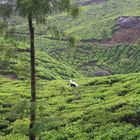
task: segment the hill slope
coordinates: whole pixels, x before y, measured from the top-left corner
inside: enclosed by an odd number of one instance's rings
[[[94,2],[86,6],[85,5],[81,6],[81,12],[78,18],[74,19],[73,20],[71,16],[65,14],[65,13],[52,16],[48,16],[47,24],[51,25],[55,27],[56,27],[62,31],[62,30],[68,34],[73,34],[82,40],[90,40],[94,39],[101,40],[108,39],[112,38],[113,34],[118,30],[118,26],[117,23],[118,18],[127,16],[127,17],[131,16],[135,16],[136,17],[140,15],[139,6],[139,0],[132,0],[134,1],[129,0],[121,1],[123,0],[118,0],[117,2],[114,0],[105,0],[101,3],[94,3]],[[20,19],[16,17],[12,17],[15,27],[15,32],[22,33],[27,33],[28,28],[27,25],[26,20]],[[48,36],[52,36],[49,31],[47,27],[44,25],[45,26],[40,26],[36,28],[36,33],[40,34],[44,34]],[[82,0],[79,2],[88,1],[86,0]]]
[[[139,41],[140,30],[139,4],[139,0],[126,0],[125,2],[121,0],[111,0],[103,1],[99,3],[93,0],[89,5],[88,0],[82,0],[74,1],[72,2],[79,4],[81,8],[81,12],[80,16],[76,19],[72,19],[71,16],[67,15],[64,13],[51,16],[48,17],[47,24],[51,25],[55,27],[61,31],[63,31],[69,35],[73,34],[80,39],[80,43],[78,43],[77,48],[68,49],[64,41],[59,42],[56,40],[54,40],[54,34],[53,36],[45,25],[41,25],[37,26],[34,22],[36,29],[36,40],[38,52],[42,53],[43,58],[48,57],[44,54],[46,53],[56,60],[59,60],[60,64],[59,67],[63,63],[79,73],[81,73],[85,76],[95,76],[115,74],[122,73],[120,74],[138,72],[140,71],[139,54],[140,46],[138,45]],[[26,19],[21,18],[13,16],[10,23],[12,29],[14,23],[14,31],[17,37],[24,40],[28,39],[27,38],[28,28]],[[73,71],[68,69],[69,73],[67,76],[62,76],[61,71],[63,71],[63,68],[59,68],[59,73],[54,75],[49,71],[48,77],[59,77],[60,74],[62,78],[69,77],[73,77],[70,71]],[[47,73],[39,72],[41,73],[41,77],[45,79],[44,75]],[[56,79],[54,78],[47,78],[50,79]],[[55,68],[53,72],[55,74]],[[43,70],[45,66],[43,63],[44,67],[42,69]],[[39,66],[39,71],[41,68]]]
[[[66,47],[67,44],[64,41],[58,42],[50,32],[46,26],[47,25],[39,25],[39,26],[34,23],[35,26],[37,55],[39,56],[37,62],[39,65],[37,68],[39,73],[39,77],[46,79],[58,79],[63,78],[65,79],[75,77],[80,77],[81,73],[85,76],[98,76],[114,74],[122,73],[120,74],[138,72],[140,71],[139,54],[140,47],[138,46],[140,32],[139,29],[140,25],[139,10],[139,1],[137,0],[132,1],[128,0],[124,2],[121,0],[116,1],[114,0],[102,1],[98,2],[93,0],[90,4],[88,0],[72,1],[80,5],[81,9],[81,15],[76,19],[72,19],[71,16],[64,14],[60,14],[49,16],[46,24],[51,25],[62,31],[63,31],[69,35],[73,34],[79,38],[80,40],[76,48],[71,49]],[[24,19],[14,16],[9,20],[10,30],[14,27],[14,32],[18,39],[25,40],[27,41],[28,28],[26,19]],[[128,28],[124,27],[125,24],[134,26]],[[4,66],[3,62],[1,67],[5,67]],[[53,64],[49,63],[52,62]]]
[[[101,75],[97,75],[98,76],[103,76],[102,72],[108,72],[108,75],[113,74],[120,73],[124,74],[128,73],[139,72],[140,70],[140,65],[139,61],[140,57],[140,45],[128,44],[118,44],[110,47],[106,46],[101,46],[103,45],[89,43],[83,44],[82,43],[78,44],[76,48],[67,48],[64,44],[66,43],[62,42],[55,41],[44,39],[42,39],[41,44],[39,40],[38,42],[38,46],[46,52],[52,57],[66,64],[68,64],[72,67],[78,71],[82,71],[83,75],[91,77],[92,76],[96,76],[96,74],[96,73],[101,72]]]
[[[79,86],[78,88],[72,88],[68,85],[68,81],[60,80],[50,82],[42,81],[38,81],[38,83],[41,87],[41,90],[39,90],[37,95],[38,101],[38,124],[41,129],[40,137],[43,139],[58,140],[58,139],[65,140],[63,139],[80,140],[82,139],[87,140],[95,139],[93,140],[109,140],[113,139],[118,140],[140,140],[140,123],[139,119],[140,115],[139,111],[140,101],[140,88],[139,84],[140,78],[140,74],[132,74],[130,75],[118,75],[107,77],[99,78],[77,79]],[[0,121],[1,139],[14,140],[17,138],[19,140],[27,139],[25,134],[28,134],[28,116],[26,113],[28,112],[29,88],[28,84],[22,81],[14,81],[0,77],[0,89],[1,87],[0,96],[0,101],[1,123]]]
[[[140,140],[140,88],[139,84],[140,80],[140,73],[134,73],[140,71],[140,47],[139,43],[140,27],[139,17],[140,13],[139,8],[139,0],[91,0],[73,0],[73,2],[79,5],[82,9],[81,14],[78,18],[74,20],[68,15],[64,13],[48,17],[47,25],[50,24],[69,35],[73,34],[81,39],[76,48],[69,48],[64,40],[62,41],[54,40],[54,36],[49,32],[45,25],[38,26],[34,23],[36,29],[35,33],[36,51],[37,83],[37,125],[35,131],[40,140],[126,140]],[[27,20],[14,16],[9,21],[9,31],[14,31],[14,35],[22,42],[0,38],[0,51],[5,55],[0,55],[0,83],[0,140],[27,140],[28,138],[30,89],[29,82],[25,77],[29,77],[29,51],[27,38],[28,32]],[[77,88],[71,88],[68,80],[73,77],[80,86]],[[133,26],[127,28],[118,23],[119,20],[133,22]],[[109,75],[118,73],[121,74],[99,78],[84,78],[87,77]],[[6,53],[3,50],[9,49]],[[120,75],[125,73],[127,75]],[[136,23],[134,17],[136,18]]]
[[[15,77],[20,78],[20,79],[31,76],[29,75],[30,71],[29,67],[30,61],[29,47],[27,43],[17,41],[7,40],[0,38],[0,47],[2,54],[0,57],[1,61],[0,62],[0,74],[5,75],[12,75],[10,76],[15,75],[14,77],[17,78]],[[82,75],[75,70],[65,64],[62,63],[58,61],[54,58],[50,57],[42,48],[42,50],[36,49],[36,56],[37,54],[36,61],[36,67],[37,77],[48,80],[61,79],[68,79],[76,77],[82,77]]]

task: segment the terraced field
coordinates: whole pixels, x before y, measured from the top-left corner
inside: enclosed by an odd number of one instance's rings
[[[64,13],[51,16],[48,16],[47,23],[43,25],[39,25],[34,22],[35,29],[36,64],[37,86],[37,123],[34,131],[38,140],[140,140],[140,83],[140,47],[139,43],[140,29],[140,19],[139,0],[90,0],[72,0],[73,3],[80,6],[81,12],[78,18],[74,19],[71,16]],[[29,124],[30,90],[29,77],[30,79],[29,51],[28,28],[26,19],[20,18],[17,16],[12,16],[9,20],[8,33],[12,33],[12,39],[4,38],[3,34],[0,34],[0,115],[0,140],[27,140],[29,133],[28,128]],[[61,41],[56,38],[52,32],[47,28],[46,24],[55,28],[68,35],[74,35],[78,41],[75,47],[70,47],[67,42],[63,37]],[[76,88],[70,87],[69,83],[69,79],[74,79],[80,86]],[[122,19],[133,26],[126,28],[117,22]],[[97,76],[105,76],[103,77],[95,77]],[[0,23],[1,26],[1,18]]]
[[[115,29],[116,31],[117,26],[116,26],[118,18],[124,16],[138,16],[140,15],[139,8],[139,1],[137,0],[132,1],[130,0],[123,1],[119,0],[117,2],[114,0],[110,0],[100,3],[102,4],[94,3],[94,2],[86,6],[85,5],[81,6],[81,13],[78,19],[72,19],[71,16],[64,14],[65,13],[52,16],[48,18],[47,24],[52,25],[56,27],[62,31],[62,30],[68,34],[73,34],[79,38],[80,39],[86,40],[95,39],[99,40],[111,38],[113,33]],[[25,20],[21,19],[20,20],[14,17],[13,16],[14,25],[16,25],[17,24],[15,32],[26,33],[28,28],[26,23]],[[48,28],[44,25],[45,26],[41,26],[37,27],[36,33],[44,34],[48,36],[52,36],[48,30]]]
[[[93,74],[99,71],[107,71],[111,74],[124,73],[128,73],[139,72],[140,70],[139,56],[140,51],[140,47],[139,45],[127,44],[118,44],[114,46],[104,46],[97,43],[91,44],[93,43],[88,43],[80,44],[75,48],[67,48],[65,42],[52,41],[44,39],[40,40],[37,41],[38,46],[54,58],[65,64],[69,64],[72,67],[78,71],[80,70],[85,76],[96,76]]]
[[[96,140],[113,140],[111,139],[120,140],[140,140],[140,123],[139,119],[140,115],[139,111],[140,101],[140,88],[139,84],[140,78],[140,74],[132,74],[130,75],[118,75],[107,77],[99,78],[77,79],[79,86],[78,88],[72,88],[68,85],[68,81],[62,80],[55,80],[51,82],[42,81],[38,81],[38,86],[41,87],[38,91],[37,97],[38,101],[38,107],[37,111],[38,117],[37,121],[38,127],[36,128],[37,134],[39,139],[60,140],[68,139],[75,140],[82,140],[80,139],[89,140],[93,139]],[[28,125],[29,121],[28,118],[29,104],[28,102],[30,98],[28,82],[24,81],[12,80],[0,77],[0,114],[1,112],[0,121],[0,140],[26,140],[28,133]]]
[[[30,77],[30,68],[29,64],[30,60],[29,46],[26,43],[22,42],[18,42],[10,40],[6,40],[2,38],[1,37],[0,43],[2,55],[0,57],[1,61],[0,62],[0,74],[10,76],[17,78],[23,79],[26,77]],[[54,58],[51,57],[46,53],[42,50],[37,50],[36,53],[37,57],[36,58],[36,69],[37,77],[43,79],[49,80],[60,79],[65,79],[82,77],[82,74],[81,74],[70,67],[69,66],[58,61]],[[10,57],[9,55],[10,53]]]
[[[43,38],[42,39],[38,38],[36,41],[37,55],[37,64],[36,62],[37,69],[37,73],[38,77],[48,80],[58,79],[65,78],[63,79],[68,79],[76,77],[82,77],[82,75],[87,77],[96,76],[102,76],[104,72],[108,75],[113,74],[124,74],[128,73],[139,72],[140,70],[140,65],[139,61],[140,57],[139,52],[140,54],[140,46],[136,44],[120,44],[108,46],[104,46],[100,44],[96,43],[84,43],[77,44],[77,48],[72,48],[68,47],[66,42],[62,41],[50,40]],[[21,49],[16,53],[16,58],[12,59],[8,62],[10,60],[6,60],[6,64],[5,66],[5,61],[1,61],[1,73],[5,74],[9,74],[11,73],[15,74],[21,78],[22,78],[21,74],[22,72],[23,78],[26,72],[29,71],[29,67],[29,52],[27,52],[28,45],[25,44],[27,43],[19,43],[21,44],[17,46]],[[7,43],[9,44],[4,46],[10,46],[11,44],[12,43]],[[101,75],[95,74],[97,73],[101,73]],[[6,58],[4,57],[3,59],[1,55],[2,60]],[[28,69],[25,69],[26,66]],[[12,64],[15,63],[17,64]]]
[[[114,0],[103,1],[99,3],[92,1],[92,3],[88,4],[89,1],[85,0],[81,0],[72,2],[80,4],[81,12],[79,18],[73,19],[64,13],[48,17],[47,24],[51,25],[55,28],[64,32],[68,35],[73,35],[80,40],[76,48],[69,48],[65,41],[60,41],[54,40],[54,36],[50,32],[46,26],[47,25],[38,25],[34,24],[36,28],[36,48],[38,51],[38,55],[45,59],[41,60],[40,57],[37,61],[42,65],[37,68],[39,72],[40,77],[44,79],[68,78],[81,76],[81,74],[85,76],[94,76],[98,73],[106,72],[109,74],[123,73],[121,74],[128,73],[139,72],[140,68],[139,57],[139,37],[140,33],[139,28],[140,27],[139,22],[130,28],[125,28],[120,25],[118,25],[118,21],[121,17],[127,20],[131,17],[139,18],[139,14],[140,16],[138,0],[131,1],[129,0],[124,1],[118,0],[117,2]],[[28,31],[26,19],[23,19],[13,15],[10,25],[9,30],[14,27],[14,32],[18,40],[27,41],[27,29]],[[65,69],[62,73],[60,66],[62,63],[70,70],[67,75]],[[46,60],[50,60],[50,55],[52,58],[53,64],[50,63]],[[59,65],[58,70],[54,65],[54,61]],[[75,71],[74,73],[79,73],[74,76],[71,74]],[[52,73],[48,70],[54,68]],[[56,62],[57,59],[60,62]],[[49,63],[49,67],[47,64],[45,63]],[[67,67],[68,65],[72,68]]]

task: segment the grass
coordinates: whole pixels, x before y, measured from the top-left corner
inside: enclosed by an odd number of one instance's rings
[[[38,90],[37,98],[38,100],[38,107],[37,111],[38,117],[38,124],[39,128],[37,128],[38,136],[42,139],[48,139],[53,140],[62,139],[70,139],[72,140],[77,139],[81,140],[82,139],[88,140],[93,139],[97,140],[110,139],[120,139],[124,140],[126,139],[135,140],[140,138],[139,106],[140,100],[139,101],[140,90],[139,86],[140,74],[119,75],[116,75],[107,77],[99,78],[87,78],[77,79],[79,86],[78,88],[72,88],[68,85],[68,81],[62,80],[57,80],[50,82],[42,81],[38,81],[38,86],[39,84],[42,90]],[[26,82],[22,81],[15,80],[15,81],[0,77],[1,85],[1,94],[0,92],[1,99],[0,103],[1,121],[0,125],[1,131],[1,136],[4,140],[4,138],[10,139],[22,136],[21,140],[28,135],[28,108],[29,104],[28,101],[30,96],[29,93],[29,86],[27,86]]]

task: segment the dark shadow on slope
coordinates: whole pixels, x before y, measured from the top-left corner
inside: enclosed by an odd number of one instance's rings
[[[88,1],[80,2],[76,2],[76,5],[82,6],[86,6],[92,4],[100,4],[106,1],[104,0],[86,0]]]

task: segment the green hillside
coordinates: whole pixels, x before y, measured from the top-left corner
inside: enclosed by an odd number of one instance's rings
[[[49,15],[45,24],[39,24],[33,21],[35,28],[36,71],[37,89],[37,117],[36,127],[33,128],[37,136],[37,140],[140,140],[140,52],[140,4],[139,0],[70,0],[80,7],[80,15],[74,19],[70,15],[65,13]],[[2,25],[6,22],[0,17],[0,29],[0,119],[0,140],[27,140],[29,135],[30,102],[31,98],[30,77],[30,53],[28,25],[27,19],[22,18],[17,15],[12,15],[8,20],[8,26],[7,31]],[[75,46],[71,47],[68,42],[68,38],[60,35],[58,29],[64,35],[69,37],[73,35],[77,41]],[[75,88],[70,86],[69,79],[74,79],[79,86]],[[61,40],[59,40],[48,26],[52,26],[60,36]]]
[[[42,81],[38,81],[38,85],[42,85],[42,88],[38,92],[37,96],[38,102],[38,122],[40,139],[51,140],[67,140],[65,139],[74,140],[92,140],[90,139],[99,140],[140,140],[140,123],[139,119],[140,115],[139,108],[140,110],[140,88],[139,84],[140,78],[140,74],[132,74],[130,75],[118,75],[107,77],[99,78],[77,79],[79,86],[78,88],[72,88],[68,85],[68,81],[60,80],[55,80],[51,82]],[[0,110],[1,114],[0,119],[1,140],[20,140],[27,139],[28,129],[28,101],[30,97],[28,85],[24,81],[11,80],[4,78],[0,77]]]
[[[13,74],[17,77],[21,79],[29,76],[30,71],[29,67],[30,58],[29,60],[30,55],[28,50],[29,46],[25,43],[23,42],[19,42],[10,40],[6,40],[1,38],[0,41],[0,48],[3,53],[2,54],[0,57],[1,61],[0,66],[0,74],[9,75],[9,74]],[[37,77],[43,79],[49,80],[60,79],[66,79],[82,77],[82,75],[67,65],[64,64],[51,57],[46,53],[42,50],[37,49],[36,53],[37,57],[36,59],[37,73]],[[10,57],[9,55],[10,53]]]
[[[37,46],[36,44],[37,52],[37,60],[36,58],[37,64],[37,73],[38,77],[48,80],[59,79],[68,79],[76,77],[82,77],[82,75],[86,76],[87,77],[96,76],[95,72],[101,72],[105,71],[109,73],[110,74],[124,74],[138,72],[140,71],[140,63],[139,61],[140,57],[139,52],[140,54],[140,46],[136,44],[137,45],[131,44],[118,44],[110,47],[97,44],[88,43],[84,44],[79,44],[76,48],[72,48],[68,47],[66,43],[63,41],[59,41],[44,39],[38,39],[36,40]],[[25,68],[26,66],[29,67],[29,54],[26,50],[29,46],[25,43],[20,43],[16,42],[18,47],[24,50],[26,51],[25,52],[19,52],[21,51],[16,52],[16,58],[10,60],[10,63],[8,62],[9,60],[5,60],[1,62],[1,68],[0,66],[1,74],[5,74],[14,73],[21,78],[22,78],[19,72],[25,72],[29,71],[29,68],[26,71]],[[2,46],[10,46],[10,43],[7,44],[6,41],[1,40]],[[16,62],[16,64],[12,63]],[[3,57],[2,55],[1,58]]]
[[[53,16],[49,16],[47,22],[48,25],[52,25],[56,27],[62,31],[62,30],[68,34],[73,34],[77,36],[78,38],[86,40],[91,39],[96,39],[100,40],[102,39],[111,38],[113,33],[114,29],[116,29],[116,21],[119,17],[124,16],[138,16],[140,15],[139,6],[139,0],[124,0],[126,1],[118,0],[103,0],[105,1],[99,4],[94,2],[86,6],[85,5],[81,6],[80,5],[81,12],[78,18],[74,19],[70,16],[64,13],[62,14],[58,14]],[[22,33],[27,33],[28,28],[27,25],[26,20],[20,19],[16,17],[12,17],[11,21],[14,21],[10,24],[14,23],[15,29],[16,27],[15,32]],[[48,36],[51,36],[50,32],[49,32],[47,27],[45,25],[43,26],[38,26],[35,33],[44,34]],[[89,1],[87,0],[80,0],[83,1]]]
[[[101,1],[100,3],[92,1],[92,3],[84,5],[87,0],[73,1],[80,4],[81,12],[78,18],[74,19],[70,16],[65,14],[58,14],[53,16],[49,16],[47,21],[47,25],[51,25],[55,28],[64,32],[69,35],[73,35],[80,39],[80,42],[78,43],[76,48],[69,48],[65,41],[58,42],[57,40],[54,40],[54,35],[52,35],[46,25],[38,25],[34,24],[36,27],[36,48],[45,59],[47,54],[56,60],[59,60],[59,62],[71,67],[67,76],[59,76],[59,74],[51,74],[51,72],[40,72],[42,77],[48,73],[49,73],[47,77],[72,77],[71,70],[71,68],[81,74],[87,77],[94,76],[98,72],[106,71],[110,74],[115,74],[122,73],[120,74],[128,73],[139,72],[140,68],[139,57],[140,46],[138,45],[139,41],[140,32],[135,33],[139,28],[139,22],[138,25],[138,29],[132,29],[134,28],[126,29],[122,28],[117,25],[117,21],[119,17],[123,17],[125,16],[129,17],[133,16],[137,17],[140,13],[139,8],[139,4],[138,0],[126,0],[125,2],[121,0],[115,1],[116,0]],[[27,23],[26,19],[23,19],[16,16],[13,16],[11,20],[9,30],[14,28],[14,32],[18,39],[23,41],[27,40],[27,36],[28,30]],[[45,64],[44,63],[41,70],[49,71],[45,69]],[[61,67],[58,71],[58,73],[61,73]],[[55,78],[47,78],[50,79],[57,79]],[[41,69],[39,66],[39,71]],[[55,73],[55,68],[53,72]],[[78,76],[73,76],[74,77]]]
[[[49,55],[63,63],[68,64],[72,67],[74,67],[78,72],[78,70],[82,71],[83,75],[88,76],[94,76],[94,73],[100,71],[106,71],[110,72],[114,74],[120,73],[124,74],[128,73],[139,72],[140,70],[140,65],[139,61],[140,57],[140,45],[128,44],[118,44],[110,47],[97,44],[88,43],[84,44],[80,44],[75,48],[67,48],[64,42],[60,42],[58,45],[58,41],[52,41],[44,39],[38,41],[38,45],[45,51],[49,53]]]

